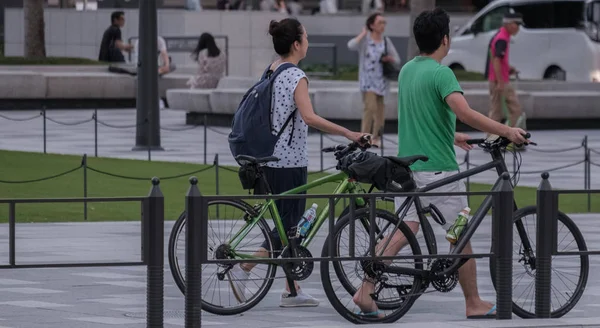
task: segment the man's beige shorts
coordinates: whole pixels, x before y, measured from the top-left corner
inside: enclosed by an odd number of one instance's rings
[[[443,226],[444,230],[448,230],[455,220],[461,210],[468,206],[468,202],[466,194],[459,196],[441,196],[419,197],[423,207],[429,206],[429,204],[434,204],[446,220],[446,224]],[[448,172],[423,172],[413,172],[413,176],[418,189],[428,184],[457,174],[459,171],[450,171]],[[466,192],[466,186],[463,179],[440,187],[429,192],[436,193],[449,192],[453,193],[460,192]],[[405,222],[419,222],[414,203],[409,209],[404,219]],[[398,211],[399,207],[403,204],[405,197],[395,198],[395,210]],[[403,211],[398,214],[401,216]]]

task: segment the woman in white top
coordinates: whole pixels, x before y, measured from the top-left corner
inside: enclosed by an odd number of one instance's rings
[[[328,133],[345,137],[352,141],[358,142],[364,134],[350,131],[319,116],[314,112],[308,92],[308,80],[305,73],[300,68],[292,67],[280,72],[273,84],[272,107],[271,111],[274,135],[280,130],[289,116],[297,109],[294,117],[284,130],[276,144],[273,156],[279,157],[280,161],[268,163],[264,170],[264,174],[273,194],[277,194],[307,184],[307,171],[308,161],[307,146],[308,126]],[[271,21],[268,32],[272,37],[275,52],[281,57],[269,67],[274,71],[283,63],[291,63],[296,65],[307,55],[308,41],[306,31],[299,21],[293,18],[289,18],[278,21]],[[306,199],[287,199],[275,201],[284,226],[287,231],[297,225],[306,207]],[[231,285],[235,296],[241,303],[251,296],[246,287],[246,283],[255,264],[245,263],[240,266],[236,266],[229,271]],[[297,296],[291,298],[288,287],[282,293],[280,307],[318,306],[319,301],[302,291],[296,282]],[[277,231],[272,229],[274,251],[281,251],[282,246]],[[267,249],[264,244],[254,255],[268,257]]]
[[[400,63],[400,58],[393,44],[389,38],[383,36],[386,23],[384,16],[380,13],[374,13],[367,18],[365,26],[360,34],[348,42],[348,49],[359,52],[359,81],[360,89],[363,95],[364,108],[364,112],[361,129],[362,132],[369,133],[374,135],[372,145],[378,148],[381,144],[381,138],[383,134],[385,119],[385,111],[384,98],[388,91],[389,87],[389,82],[383,74],[383,62],[393,63],[397,68]]]

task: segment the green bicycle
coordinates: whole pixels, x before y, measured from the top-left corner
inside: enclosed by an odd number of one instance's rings
[[[243,300],[236,294],[230,284],[231,275],[228,275],[234,264],[205,264],[202,268],[202,310],[219,315],[232,315],[241,313],[250,309],[260,302],[270,290],[276,275],[277,264],[268,262],[268,258],[274,258],[279,255],[274,252],[272,234],[266,219],[272,219],[283,246],[281,255],[286,258],[293,257],[308,258],[312,257],[308,248],[322,226],[329,218],[330,207],[328,203],[321,209],[305,237],[290,250],[290,239],[284,227],[274,200],[268,200],[253,206],[241,200],[213,200],[208,202],[208,258],[217,259],[265,259],[264,263],[254,263],[248,279],[244,279],[246,291]],[[185,263],[185,240],[186,214],[184,211],[174,225],[171,232],[168,249],[169,263],[174,280],[181,292],[185,294],[185,277],[182,268]],[[373,187],[367,192],[359,183],[352,179],[345,173],[340,171],[286,192],[281,195],[293,195],[305,192],[328,183],[337,183],[332,195],[371,193]],[[303,261],[282,264],[288,282],[305,280],[311,275],[315,262]],[[369,232],[368,197],[355,197],[355,215],[362,217],[361,224],[356,226],[356,238],[360,239],[359,233],[363,227],[368,238]],[[260,174],[262,165],[279,159],[272,157],[258,159],[240,155],[237,159],[243,166],[249,167],[257,173],[258,179],[263,179]],[[364,150],[369,146],[360,146],[357,142],[323,149],[324,152],[335,152],[336,157],[340,158],[359,149]],[[335,262],[336,270],[339,274],[338,278],[347,289],[354,290],[354,284],[347,278],[341,262]],[[402,301],[382,301],[377,304],[382,308],[397,308],[401,306]],[[376,220],[382,219],[386,221],[393,220],[393,214],[383,210],[377,210]],[[350,209],[348,205],[338,217],[344,217]],[[335,207],[343,197],[336,197],[334,201]],[[267,250],[261,253],[256,252],[261,247]],[[417,157],[405,160],[416,162]],[[380,233],[377,227],[381,224],[376,223],[376,233]],[[403,223],[401,230],[408,229]],[[292,289],[292,295],[296,292]]]

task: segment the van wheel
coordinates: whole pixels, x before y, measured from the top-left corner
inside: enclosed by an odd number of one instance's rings
[[[554,80],[565,81],[566,79],[566,72],[559,67],[555,66],[550,66],[546,71],[544,75],[544,79]]]
[[[452,64],[448,67],[452,69],[450,70],[457,71],[464,71],[465,69],[462,65],[457,63],[454,63]]]

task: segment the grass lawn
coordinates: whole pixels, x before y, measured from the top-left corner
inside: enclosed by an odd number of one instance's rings
[[[100,174],[87,170],[88,197],[104,197],[147,196],[151,186],[150,180],[152,176],[164,177],[182,174],[199,170],[205,166],[193,164],[100,158],[89,157],[87,166],[124,176],[147,177],[145,181],[123,179]],[[7,151],[0,151],[0,180],[9,181],[38,179],[60,173],[76,167],[81,164],[81,157],[73,156]],[[39,182],[19,184],[0,183],[0,198],[63,198],[83,196],[83,169],[55,179]],[[165,198],[165,215],[167,220],[176,219],[184,208],[185,196],[189,186],[188,177],[194,175],[198,177],[200,190],[204,194],[213,196],[216,192],[215,184],[216,177],[214,168],[198,174],[190,174],[181,178],[161,180],[160,186]],[[16,205],[17,222],[40,222],[83,221],[83,203],[57,203],[55,204],[20,204]],[[88,203],[88,221],[111,221],[140,220],[140,203],[134,202],[126,203]],[[224,170],[219,171],[220,195],[243,195],[248,193],[241,189],[237,173]],[[570,213],[587,211],[587,195],[563,195],[560,206],[562,211]],[[516,194],[519,206],[535,204],[536,200],[535,188],[517,187]],[[312,194],[328,194],[335,188],[335,184],[327,184],[313,190]],[[8,214],[8,205],[0,203],[0,222],[7,222]],[[489,185],[471,184],[471,191],[490,191]],[[483,198],[482,196],[471,196],[471,206],[474,212]],[[600,197],[592,202],[594,211],[600,210]],[[309,176],[310,181],[323,176],[323,174],[314,174]],[[319,204],[324,204],[325,200],[320,200]]]

